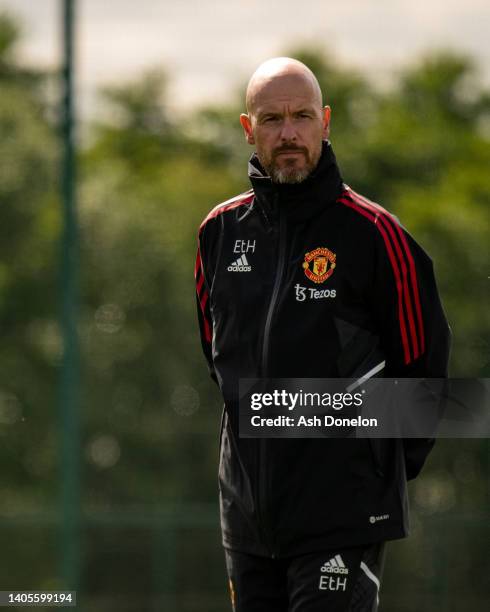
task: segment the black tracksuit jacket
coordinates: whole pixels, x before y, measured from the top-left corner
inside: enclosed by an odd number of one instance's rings
[[[439,299],[430,258],[391,214],[343,184],[330,144],[326,141],[317,168],[304,182],[293,185],[276,185],[266,176],[255,154],[249,162],[249,174],[253,189],[214,208],[200,226],[196,271],[198,314],[203,348],[211,373],[221,389],[225,404],[221,426],[219,478],[222,534],[224,547],[259,555],[283,557],[335,547],[359,545],[406,536],[408,531],[407,480],[418,475],[434,440],[366,439],[241,439],[238,434],[238,378],[336,378],[358,378],[383,361],[385,377],[446,377],[450,334]]]

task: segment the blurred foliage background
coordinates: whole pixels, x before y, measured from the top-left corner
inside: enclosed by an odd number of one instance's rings
[[[193,277],[197,226],[212,206],[248,188],[245,164],[250,154],[237,119],[243,107],[243,91],[237,91],[236,104],[206,106],[177,119],[166,108],[166,86],[172,73],[153,69],[134,82],[100,91],[100,115],[84,128],[83,146],[79,150],[79,214],[81,233],[81,310],[79,329],[82,352],[82,486],[81,571],[77,608],[93,612],[221,612],[229,609],[217,507],[217,459],[221,399],[208,377],[197,334]],[[59,589],[60,453],[57,393],[62,343],[58,324],[61,212],[59,191],[60,143],[56,75],[21,65],[17,59],[18,23],[6,14],[0,16],[0,321],[3,339],[0,348],[0,543],[0,589]],[[332,141],[346,183],[394,212],[432,256],[445,309],[453,331],[452,377],[489,377],[488,216],[490,197],[490,92],[484,88],[472,58],[453,51],[434,51],[400,72],[390,88],[380,89],[354,68],[339,68],[334,56],[321,47],[284,49],[310,66],[317,75],[333,112]],[[439,440],[422,476],[411,487],[413,537],[390,546],[380,612],[486,610],[488,604],[489,446],[487,440]]]

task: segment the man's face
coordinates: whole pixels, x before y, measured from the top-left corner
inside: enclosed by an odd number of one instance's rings
[[[322,140],[327,138],[330,115],[329,107],[322,108],[317,91],[308,79],[300,75],[293,74],[279,76],[261,85],[253,98],[249,115],[242,115],[240,119],[249,143],[254,145],[260,162],[273,181],[279,183],[300,183],[315,169],[321,154]]]

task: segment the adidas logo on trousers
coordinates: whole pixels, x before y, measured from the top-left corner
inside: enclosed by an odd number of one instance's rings
[[[348,574],[348,569],[346,568],[340,555],[337,555],[331,559],[324,564],[321,568],[322,573],[323,572],[341,574]]]

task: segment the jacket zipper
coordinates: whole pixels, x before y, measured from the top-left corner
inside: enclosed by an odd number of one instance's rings
[[[279,238],[277,268],[271,297],[268,308],[264,330],[262,353],[261,376],[265,377],[267,373],[267,364],[269,356],[269,344],[271,327],[285,266],[286,235],[285,226],[285,219],[279,206]],[[261,506],[265,508],[265,500],[267,496],[267,479],[266,468],[267,464],[266,451],[266,439],[258,438],[258,445],[257,480],[258,484],[257,499],[257,510],[264,542],[270,553],[272,558],[276,556],[270,539],[267,533],[267,522],[262,511]],[[277,204],[278,198],[276,197],[275,203]]]
[[[267,364],[269,356],[269,341],[272,321],[280,288],[285,265],[285,252],[286,242],[285,219],[279,207],[279,239],[278,256],[277,269],[272,293],[268,308],[264,331],[262,350],[262,361],[261,374],[263,378],[267,373]]]

